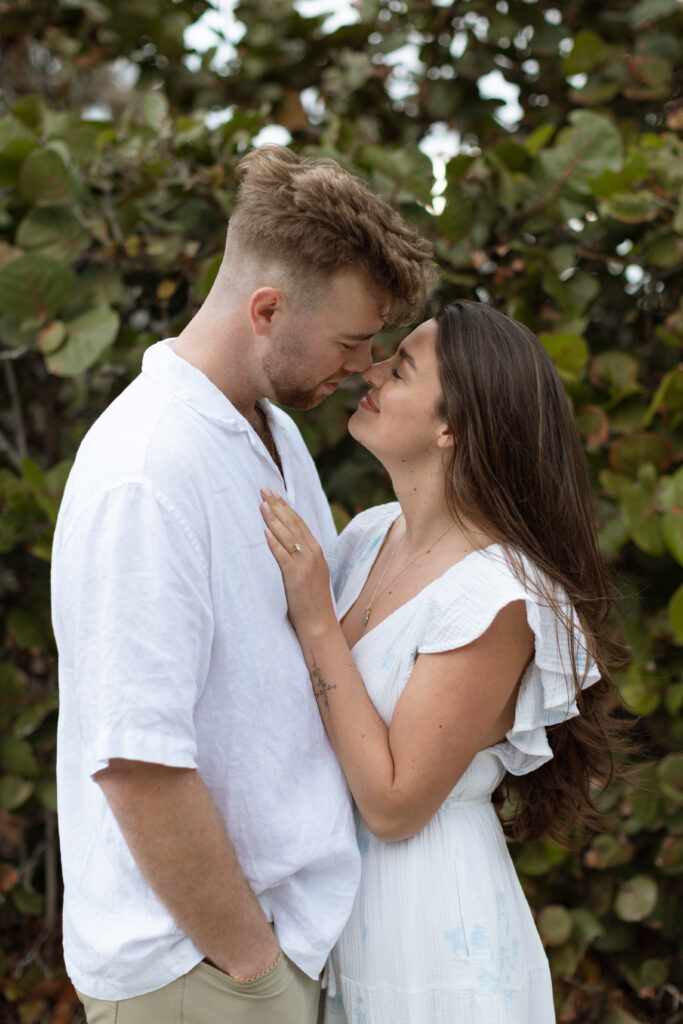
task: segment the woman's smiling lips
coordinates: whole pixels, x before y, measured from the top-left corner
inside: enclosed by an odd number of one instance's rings
[[[377,408],[368,394],[361,399],[359,403],[359,408],[363,408],[374,413],[379,413],[379,409]]]

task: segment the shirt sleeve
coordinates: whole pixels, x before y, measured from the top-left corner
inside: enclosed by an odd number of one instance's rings
[[[58,559],[60,609],[55,621],[63,677],[74,690],[79,725],[85,744],[91,774],[107,766],[111,757],[138,760],[179,767],[196,767],[194,709],[207,675],[213,632],[213,621],[207,555],[191,527],[168,500],[142,483],[127,483],[94,498],[64,529]]]

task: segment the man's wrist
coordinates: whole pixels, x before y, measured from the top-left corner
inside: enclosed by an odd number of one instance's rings
[[[269,973],[277,967],[282,957],[282,950],[279,948],[275,959],[267,966],[258,972],[248,977],[243,977],[237,974],[230,972],[226,972],[232,979],[241,983],[250,983],[263,977]]]
[[[262,976],[277,965],[282,952],[279,943],[270,925],[268,939],[262,944],[252,944],[248,950],[242,949],[238,952],[234,950],[228,954],[204,958],[214,967],[236,980],[241,981],[255,980],[256,975]]]

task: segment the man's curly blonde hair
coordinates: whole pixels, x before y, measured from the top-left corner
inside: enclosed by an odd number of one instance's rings
[[[238,163],[237,172],[240,182],[237,201],[229,225],[226,253],[235,252],[266,265],[273,264],[284,269],[301,296],[313,293],[336,273],[350,270],[359,272],[386,300],[385,322],[410,321],[422,312],[429,286],[437,279],[431,244],[419,236],[388,203],[373,193],[367,184],[328,159],[302,159],[284,146],[268,145],[252,150]]]

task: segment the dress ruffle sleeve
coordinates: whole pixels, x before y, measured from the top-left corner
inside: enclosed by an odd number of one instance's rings
[[[563,722],[579,714],[571,668],[569,629],[536,591],[532,581],[540,576],[525,562],[527,584],[516,578],[500,546],[496,545],[471,555],[442,578],[425,605],[423,637],[418,646],[418,653],[437,653],[465,646],[483,634],[503,608],[514,601],[524,600],[528,622],[535,639],[534,656],[522,679],[518,695],[514,722],[504,741],[488,749],[500,759],[507,772],[522,775],[538,768],[552,758],[553,754],[546,735],[546,728]],[[601,677],[598,668],[586,652],[582,635],[577,628],[574,639],[576,668],[582,677],[582,689],[592,685]]]

